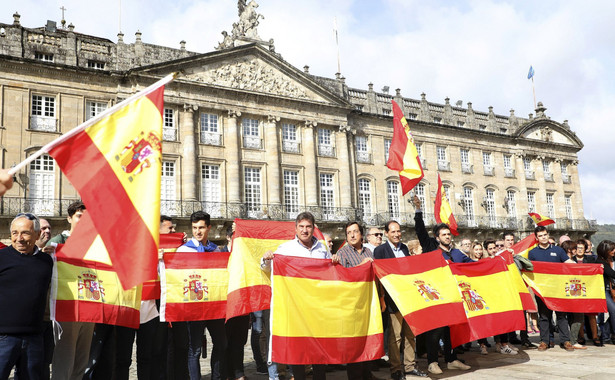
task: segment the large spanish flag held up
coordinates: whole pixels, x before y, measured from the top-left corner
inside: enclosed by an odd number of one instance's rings
[[[263,271],[260,266],[262,255],[269,250],[275,251],[280,244],[295,238],[295,222],[289,222],[236,219],[231,255],[229,261],[229,280],[227,306],[227,319],[256,311],[269,309],[271,297],[270,281],[270,273]],[[325,241],[321,231],[315,228],[314,235],[318,240]]]
[[[83,322],[102,323],[133,328],[139,328],[140,316],[139,312],[141,297],[141,285],[127,290],[122,288],[119,278],[111,266],[97,262],[66,257],[63,253],[62,245],[59,245],[56,254],[56,264],[54,271],[51,318],[61,322]]]
[[[228,272],[227,268],[230,252],[210,252],[204,253],[182,252],[164,254],[164,264],[161,271],[161,297],[160,320],[173,322],[182,321],[194,321],[218,319],[225,318],[228,286]]]
[[[523,257],[528,258],[529,252],[538,245],[538,241],[533,233],[532,233],[511,247],[515,255],[519,255]]]
[[[351,268],[333,264],[331,260],[306,258],[276,255],[273,260],[273,265],[271,325],[272,333],[271,340],[270,361],[291,364],[342,364],[374,360],[384,356],[382,322],[379,301],[372,266],[366,264]]]
[[[441,253],[437,252],[431,252],[416,256],[410,256],[402,258],[374,260],[373,265],[377,276],[409,325],[415,335],[440,327],[458,323],[464,323],[466,319],[462,302],[456,283],[448,266]]]
[[[420,160],[411,131],[402,111],[396,102],[392,99],[393,119],[393,137],[389,151],[389,157],[387,163],[387,167],[392,170],[399,172],[403,196],[418,184],[424,175]]]
[[[164,84],[172,80],[174,75],[170,75],[153,85],[70,131],[42,148],[37,154],[48,152],[55,160],[80,195],[87,208],[86,220],[79,223],[66,245],[65,255],[75,258],[83,258],[86,250],[95,241],[100,240],[107,250],[96,250],[101,256],[92,259],[112,265],[125,289],[129,289],[146,281],[156,279],[157,255],[159,235],[162,120]],[[92,226],[96,234],[94,239],[83,231],[90,230]]]
[[[505,262],[500,259],[485,259],[474,263],[450,264],[451,270],[457,282],[464,304],[467,319],[465,323],[450,326],[451,338],[451,343],[453,347],[482,338],[524,329],[526,328],[523,309],[518,291],[511,282]]]
[[[533,311],[537,310],[537,306],[534,300],[529,291],[527,286],[523,280],[520,272],[515,262],[511,253],[507,251],[501,253],[498,257],[501,257],[505,262],[508,268],[508,272],[512,283],[514,287],[518,292],[522,303],[523,310],[528,310]]]
[[[163,254],[174,252],[184,243],[183,238],[185,233],[174,233],[170,234],[161,234],[160,236],[159,249],[163,250]],[[142,292],[142,300],[147,300],[160,299],[161,294],[160,277],[155,280],[147,281],[143,283]]]
[[[596,264],[574,264],[541,262],[533,261],[534,268],[532,272],[522,271],[523,279],[543,301],[549,309],[556,311],[579,313],[602,313],[607,311],[605,296],[602,265]]]
[[[438,188],[435,200],[434,215],[437,223],[444,223],[448,225],[452,234],[455,236],[459,235],[457,228],[458,226],[453,214],[451,207],[441,180],[440,173],[438,173]]]

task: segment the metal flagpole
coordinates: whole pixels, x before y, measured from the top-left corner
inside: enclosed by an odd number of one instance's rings
[[[337,25],[337,21],[335,16],[334,19],[334,30],[336,43],[337,53],[337,72],[340,73],[341,73],[340,59],[339,46],[338,34]]]

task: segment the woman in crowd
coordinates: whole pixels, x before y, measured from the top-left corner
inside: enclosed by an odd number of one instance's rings
[[[484,253],[483,246],[479,241],[474,241],[471,248],[470,253],[470,258],[475,261],[477,261],[483,258],[484,257]]]
[[[615,254],[615,242],[608,240],[603,240],[598,245],[596,263],[602,264],[604,268],[604,283],[605,287],[607,308],[610,316],[608,320],[601,324],[603,342],[606,338],[610,338],[613,343],[613,335],[615,332],[615,316],[615,303],[613,297],[613,293],[615,282],[615,278],[614,261],[613,257]]]
[[[575,349],[586,349],[587,347],[579,343],[579,334],[584,318],[584,313],[568,313],[568,322],[570,326],[570,341],[572,345]],[[579,253],[577,249],[577,242],[572,240],[566,240],[560,245],[565,251],[570,258],[577,263],[584,263],[584,247],[581,245],[582,249],[580,252],[581,258],[576,254]]]

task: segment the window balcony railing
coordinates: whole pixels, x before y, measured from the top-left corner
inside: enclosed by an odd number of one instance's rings
[[[545,181],[550,182],[554,182],[553,173],[544,173],[544,177]]]
[[[301,145],[299,142],[288,140],[283,140],[282,146],[282,150],[285,152],[290,153],[300,153],[301,151]]]
[[[30,118],[30,129],[34,130],[50,132],[57,132],[57,119],[54,117],[42,116],[32,115]]]
[[[439,172],[440,171],[451,171],[450,162],[451,161],[446,161],[438,160],[437,163]]]
[[[572,183],[571,178],[572,177],[568,174],[562,174],[562,180],[564,184],[570,184]]]
[[[0,215],[9,216],[13,216],[19,213],[26,212],[32,213],[38,216],[67,216],[68,214],[67,209],[69,205],[79,199],[43,199],[35,198],[9,197],[5,196],[5,197],[0,198]]]
[[[318,145],[318,155],[320,156],[331,157],[335,157],[335,147],[334,147],[330,145]]]
[[[484,175],[487,176],[494,176],[494,167],[492,166],[484,166]]]
[[[247,149],[262,149],[262,140],[260,137],[252,136],[243,136],[243,147]]]
[[[528,180],[534,180],[535,178],[535,173],[534,171],[530,171],[526,170],[525,173],[525,178]]]
[[[427,169],[426,159],[424,158],[420,158],[421,166],[423,169]]]
[[[473,174],[473,165],[472,165],[468,163],[462,163],[461,165],[461,169],[463,174]]]
[[[359,151],[355,154],[357,154],[356,159],[357,157],[357,162],[362,163],[372,163],[372,156],[370,153],[361,151]]]
[[[504,168],[504,173],[506,178],[515,178],[515,169],[511,168]]]
[[[163,127],[163,140],[166,141],[177,141],[177,128]]]
[[[216,132],[206,132],[202,131],[200,134],[200,140],[202,144],[221,146],[222,144],[222,135]]]

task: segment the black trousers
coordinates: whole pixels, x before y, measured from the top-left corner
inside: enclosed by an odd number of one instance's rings
[[[244,346],[246,345],[247,341],[250,318],[249,314],[243,316],[235,317],[228,320],[225,325],[227,340],[226,359],[227,369],[226,373],[228,378],[235,379],[240,378],[244,376],[244,367],[243,363],[244,355]]]
[[[159,316],[147,322],[141,324],[136,334],[137,350],[136,356],[137,358],[137,375],[139,380],[162,380],[166,379],[167,365],[167,324],[159,321]]]
[[[168,380],[184,380],[189,378],[188,363],[188,344],[189,340],[188,333],[187,322],[172,322],[167,330],[168,336],[167,367],[167,376]]]
[[[427,354],[428,363],[438,362],[439,339],[442,339],[443,343],[444,358],[447,363],[457,360],[456,354],[452,351],[450,336],[450,330],[448,326],[442,327],[431,330],[424,333],[426,342]]]
[[[126,327],[103,324],[96,324],[92,341],[88,369],[85,374],[84,379],[93,380],[107,380],[111,379],[120,380],[128,380],[134,340],[135,338],[136,330]]]
[[[312,367],[313,370],[312,377],[313,380],[326,380],[326,365],[322,364],[313,364]],[[291,366],[295,380],[306,380],[305,365],[291,365]]]

